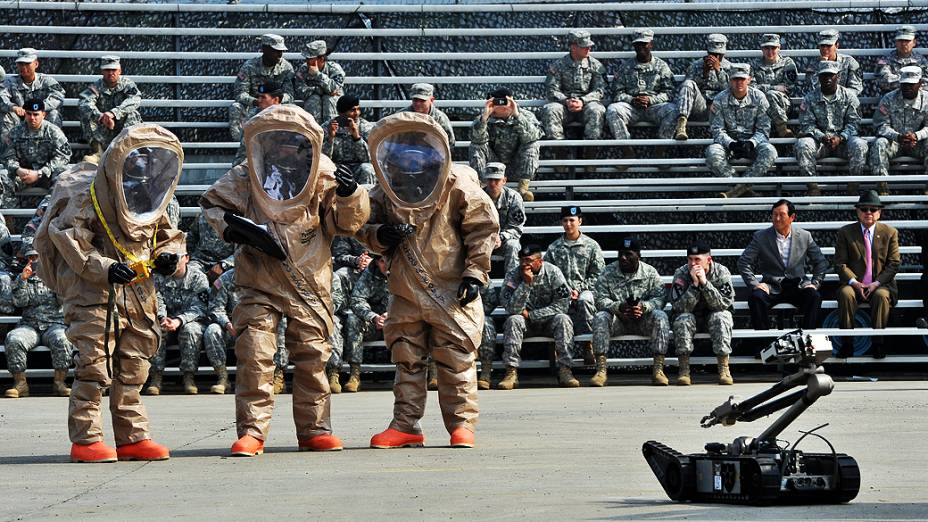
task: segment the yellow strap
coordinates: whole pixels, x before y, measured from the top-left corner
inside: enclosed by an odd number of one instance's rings
[[[116,249],[125,256],[125,258],[133,264],[141,263],[143,262],[125,248],[117,241],[104,217],[95,192],[95,179],[91,184],[90,189],[91,197],[95,212],[110,240]],[[157,243],[157,234],[158,228],[156,223],[155,233],[152,239],[152,251],[155,250]],[[153,261],[150,259],[144,261],[147,266],[153,266]]]

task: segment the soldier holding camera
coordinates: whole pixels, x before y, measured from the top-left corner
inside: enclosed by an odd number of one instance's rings
[[[322,125],[327,131],[323,143],[323,153],[328,155],[336,164],[349,166],[354,176],[355,181],[361,184],[373,184],[375,180],[374,170],[370,160],[367,139],[373,124],[361,117],[360,101],[358,97],[346,94],[340,97],[335,105],[339,115]]]

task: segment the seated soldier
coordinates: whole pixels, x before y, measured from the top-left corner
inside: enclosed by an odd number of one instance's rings
[[[606,110],[602,102],[606,90],[605,70],[602,64],[590,55],[594,44],[588,31],[574,29],[568,33],[569,53],[549,65],[545,83],[547,101],[542,112],[542,125],[548,139],[561,140],[565,139],[564,124],[566,120],[578,120],[584,124],[584,139],[593,140],[600,139]]]
[[[581,383],[571,374],[573,325],[568,314],[571,292],[563,275],[556,265],[542,260],[540,245],[528,244],[520,252],[520,266],[506,275],[500,299],[502,305],[508,315],[504,325],[504,344],[503,361],[506,367],[506,375],[497,385],[498,389],[509,390],[519,387],[517,370],[520,364],[523,339],[526,334],[538,333],[553,337],[558,367],[558,382],[561,387],[578,387]]]
[[[595,283],[597,313],[593,321],[593,347],[596,358],[596,372],[590,381],[591,386],[601,387],[607,383],[607,353],[611,336],[634,334],[649,336],[653,355],[652,385],[668,385],[668,380],[663,372],[664,361],[670,339],[670,328],[668,318],[663,309],[665,297],[664,285],[656,269],[640,260],[641,249],[640,242],[635,238],[625,238],[619,248],[618,261],[607,265]]]
[[[717,356],[719,385],[732,385],[733,381],[729,369],[729,355],[731,351],[731,337],[733,325],[732,309],[734,301],[734,290],[729,270],[723,265],[712,260],[710,247],[698,241],[687,249],[687,263],[678,269],[673,277],[669,298],[672,308],[672,329],[679,365],[677,385],[691,385],[689,359],[694,347],[694,336],[698,330],[709,330],[713,351]]]
[[[137,124],[142,121],[139,111],[141,104],[141,94],[134,81],[122,76],[120,57],[110,55],[101,57],[100,62],[101,79],[96,81],[79,95],[79,108],[83,138],[87,141],[90,147],[90,154],[85,156],[84,160],[95,164],[99,162],[101,154],[124,128]]]
[[[409,106],[401,110],[401,112],[414,112],[429,115],[445,132],[448,138],[450,149],[453,151],[455,143],[455,137],[448,116],[435,105],[434,87],[430,84],[426,83],[416,83],[411,86],[410,93],[411,102]]]
[[[16,276],[12,274],[15,262],[14,257],[15,252],[9,231],[7,227],[4,219],[0,219],[0,314],[12,314],[15,310],[13,303],[12,288],[12,278]]]
[[[798,68],[792,58],[780,56],[780,36],[776,34],[764,34],[761,46],[763,57],[756,68],[753,86],[765,94],[769,103],[768,114],[777,137],[784,138],[790,138],[795,135],[787,126],[791,92],[795,89],[798,78]]]
[[[902,68],[908,66],[916,66],[922,68],[923,76],[928,73],[928,59],[916,50],[916,28],[911,25],[903,25],[897,31],[895,38],[895,48],[886,56],[880,58],[877,63],[878,69],[876,76],[879,81],[880,93],[885,94],[898,88]]]
[[[353,314],[346,317],[346,325],[347,355],[350,368],[349,380],[343,387],[344,392],[357,392],[360,388],[360,371],[363,358],[363,343],[367,341],[383,340],[383,327],[387,319],[390,296],[388,285],[389,268],[386,258],[374,255],[373,260],[362,273],[351,293],[350,304]]]
[[[14,383],[12,388],[6,390],[5,397],[10,398],[28,397],[29,391],[25,374],[27,360],[26,353],[41,344],[49,348],[54,371],[53,386],[53,394],[60,397],[67,397],[71,393],[65,381],[70,363],[73,347],[65,335],[65,325],[63,313],[57,297],[43,282],[37,274],[38,252],[31,248],[24,253],[27,263],[13,284],[13,302],[15,306],[22,309],[22,316],[16,327],[7,334],[4,342],[8,369],[12,375]]]
[[[2,124],[2,130],[5,135],[21,122],[25,114],[25,101],[30,99],[43,102],[47,114],[46,121],[60,128],[62,123],[59,109],[63,103],[65,95],[64,89],[57,80],[46,74],[37,72],[39,62],[36,49],[31,48],[23,48],[17,52],[16,67],[19,75],[12,75],[4,80],[0,92],[0,109],[4,114]]]
[[[281,84],[273,81],[268,81],[257,86],[256,90],[254,106],[244,114],[244,122],[263,110],[270,107],[281,104],[285,94]],[[246,147],[243,141],[243,137],[239,137],[240,143],[233,161],[233,166],[243,163],[247,160],[246,153]]]
[[[360,276],[370,263],[372,258],[367,248],[356,239],[352,237],[336,236],[333,241],[332,249],[333,263],[333,269],[341,281],[344,292],[349,295]]]
[[[832,61],[837,63],[839,67],[839,85],[847,88],[855,93],[859,97],[863,90],[863,76],[860,70],[860,65],[852,56],[838,52],[839,46],[838,42],[839,36],[839,31],[835,29],[826,29],[818,32],[818,43],[819,55],[818,60],[813,59],[809,63],[806,70],[806,92],[812,92],[818,89],[818,72],[821,61]]]
[[[318,123],[326,122],[343,111],[337,110],[336,101],[343,93],[343,87],[345,80],[345,72],[337,62],[327,60],[328,52],[325,40],[316,40],[306,44],[301,53],[306,62],[298,68],[294,76],[294,91],[297,97],[303,101],[303,108],[314,117]]]
[[[186,268],[204,273],[207,277],[210,284],[226,271],[234,266],[234,256],[235,246],[223,240],[208,223],[204,213],[200,213],[198,217],[191,225],[186,233],[186,244],[190,259]]]
[[[3,138],[4,148],[2,162],[5,172],[1,172],[4,207],[9,208],[15,205],[17,192],[23,189],[32,187],[50,189],[59,173],[65,169],[70,161],[71,149],[65,136],[61,129],[45,120],[44,103],[39,100],[27,100],[25,104],[24,120]]]
[[[283,37],[275,34],[264,34],[258,38],[261,48],[261,55],[247,60],[241,67],[236,78],[233,89],[234,102],[229,108],[229,114],[230,134],[234,140],[242,140],[242,126],[251,116],[254,108],[257,104],[258,87],[269,82],[279,85],[282,92],[281,103],[291,103],[293,99],[293,84],[294,70],[291,64],[283,58],[283,52],[287,50]]]
[[[502,256],[504,261],[504,274],[518,267],[518,253],[520,249],[520,239],[522,235],[522,228],[526,221],[523,200],[517,191],[505,186],[507,181],[506,166],[499,162],[491,162],[486,167],[485,172],[486,184],[484,190],[490,197],[496,207],[499,216],[500,230],[497,237],[493,254]]]
[[[331,393],[338,394],[343,390],[339,380],[339,373],[342,365],[345,337],[343,327],[343,320],[345,312],[349,309],[349,296],[344,291],[341,285],[341,279],[333,274],[331,291],[333,310],[333,328],[329,341],[332,347],[331,355],[326,364],[326,369]]]
[[[492,367],[492,362],[495,356],[497,330],[491,314],[499,304],[501,287],[490,284],[481,287],[480,292],[484,310],[484,328],[480,346],[478,352],[481,368],[477,383],[479,390],[489,390],[491,387]]]
[[[361,184],[375,184],[375,174],[370,159],[367,140],[373,124],[360,117],[361,112],[360,101],[356,96],[345,94],[338,99],[336,106],[338,116],[327,121],[322,126],[327,130],[323,144],[323,151],[334,163],[348,166],[352,172],[355,181]]]
[[[873,117],[873,123],[877,137],[870,150],[870,163],[872,173],[877,176],[889,176],[889,162],[900,154],[918,157],[928,170],[928,93],[921,89],[923,81],[921,68],[915,66],[908,66],[901,69],[900,87],[882,97]],[[888,192],[888,185],[883,181],[879,188],[884,194]],[[924,190],[928,194],[928,184]]]
[[[674,136],[675,140],[688,140],[687,125],[691,118],[704,119],[708,116],[714,97],[728,87],[731,64],[725,57],[727,50],[727,37],[721,34],[709,34],[707,38],[707,56],[694,60],[687,69],[686,78],[680,87],[675,104],[675,110],[668,110],[664,116],[668,121],[663,122],[661,126],[675,125]]]

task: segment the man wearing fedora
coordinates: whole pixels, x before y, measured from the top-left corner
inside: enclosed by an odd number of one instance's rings
[[[837,296],[841,329],[852,329],[854,325],[854,316],[860,303],[869,302],[873,329],[884,329],[888,323],[890,310],[897,300],[898,292],[895,277],[900,265],[898,230],[890,226],[879,222],[883,206],[876,191],[869,191],[862,195],[856,205],[857,222],[842,227],[837,233],[834,263],[840,281]],[[872,354],[874,358],[884,358],[883,337],[872,337]],[[853,354],[853,338],[844,337],[838,357],[847,357]]]

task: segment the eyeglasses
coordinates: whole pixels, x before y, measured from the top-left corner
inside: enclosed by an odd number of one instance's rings
[[[859,210],[864,213],[874,213],[878,212],[882,209],[878,207],[858,207]]]

